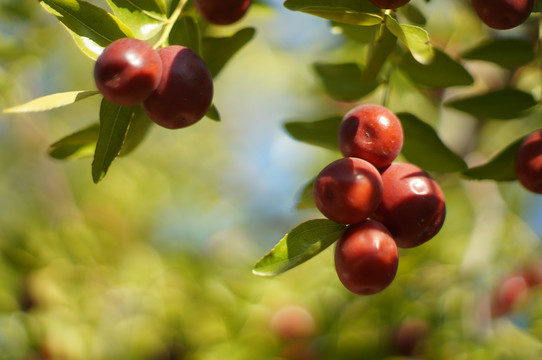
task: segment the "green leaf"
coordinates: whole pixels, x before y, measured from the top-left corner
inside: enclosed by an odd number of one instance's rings
[[[151,119],[147,115],[144,110],[140,104],[135,106],[134,110],[133,117],[130,123],[121,149],[118,156],[125,156],[129,154],[137,148],[145,138],[153,123]]]
[[[406,45],[415,60],[422,64],[428,64],[433,61],[434,55],[433,47],[431,45],[428,33],[421,27],[411,25],[399,24],[392,16],[386,16],[386,26],[390,31],[392,33]]]
[[[375,7],[367,1],[338,0],[336,1],[312,0],[287,0],[283,5],[290,10],[302,12],[330,20],[348,24],[368,26],[376,25],[382,22],[383,18],[381,14],[381,10]]]
[[[404,134],[404,142],[402,150],[402,154],[411,162],[426,170],[445,173],[461,171],[467,168],[467,166],[463,159],[447,147],[442,141],[435,130],[431,126],[410,113],[398,113],[397,115],[401,122]]]
[[[253,273],[262,276],[274,276],[293,268],[303,263],[316,255],[334,243],[342,234],[345,230],[346,226],[331,221],[326,219],[317,219],[315,220],[310,220],[299,225],[291,231],[283,238],[279,241],[275,247],[255,264],[253,268]]]
[[[61,160],[68,159],[77,159],[94,155],[95,145],[98,139],[99,129],[99,123],[95,123],[90,125],[67,136],[50,145],[48,152],[51,157]]]
[[[399,63],[399,68],[416,84],[433,88],[443,88],[455,86],[464,86],[471,85],[474,81],[472,75],[458,62],[452,59],[449,55],[435,47],[434,52],[434,59],[429,65],[424,65],[418,62],[408,53],[404,54]]]
[[[220,113],[219,112],[214,104],[212,104],[205,116],[212,120],[219,122],[221,121]]]
[[[125,37],[134,37],[133,32],[117,18],[105,10],[87,2],[76,0],[40,0],[40,3],[46,11],[56,16],[59,21],[66,27],[74,39],[75,43],[82,51],[86,55],[93,59],[97,59],[105,47],[115,40]]]
[[[415,24],[421,25],[425,25],[427,21],[425,17],[421,11],[415,6],[410,3],[407,4],[397,9],[399,13],[409,20],[411,22]]]
[[[238,31],[230,37],[204,37],[202,40],[202,56],[214,78],[216,77],[225,65],[233,56],[237,52],[253,38],[255,34],[255,28],[245,28]]]
[[[523,137],[513,142],[494,156],[485,164],[469,168],[463,172],[463,175],[471,179],[480,180],[511,181],[516,180],[515,165],[515,161],[516,155],[525,137]]]
[[[378,26],[360,26],[335,22],[331,23],[333,33],[339,33],[348,38],[355,41],[359,42],[363,44],[368,44],[372,42],[379,28]]]
[[[522,66],[534,60],[536,56],[534,47],[532,43],[524,39],[506,38],[490,38],[492,39],[486,40],[463,53],[461,58],[472,60],[479,60],[492,62],[502,67],[513,68]]]
[[[315,63],[313,66],[323,85],[327,94],[335,100],[342,101],[356,101],[375,90],[378,86],[377,80],[368,80],[364,78],[362,70],[358,64],[354,63],[333,64]]]
[[[99,93],[98,91],[71,91],[69,92],[57,93],[38,98],[17,106],[11,107],[3,110],[3,113],[15,113],[36,112],[45,111],[69,105]]]
[[[137,38],[145,40],[151,38],[159,32],[167,20],[165,15],[166,13],[166,3],[162,0],[107,0],[108,3],[116,17],[129,27]]]
[[[505,88],[481,94],[449,101],[445,105],[464,112],[476,117],[487,119],[499,119],[504,120],[509,119],[513,119],[525,116],[527,112],[537,105],[537,102],[531,94],[512,88]]]
[[[342,119],[339,115],[316,121],[296,121],[286,122],[284,126],[287,132],[294,138],[299,141],[333,150],[338,150],[337,137],[338,128]]]
[[[301,189],[297,197],[296,204],[296,209],[300,210],[302,209],[306,209],[315,207],[315,203],[313,193],[313,187],[316,177],[305,184]]]
[[[201,35],[200,30],[196,21],[193,17],[189,16],[182,16],[174,25],[171,32],[169,36],[169,45],[178,45],[185,46],[189,48],[195,52],[201,55]]]
[[[99,137],[96,146],[94,157],[92,164],[92,175],[94,183],[98,183],[105,175],[112,162],[119,153],[121,149],[125,139],[127,131],[134,114],[134,106],[119,106],[111,103],[104,99],[101,104],[100,113],[100,122]]]

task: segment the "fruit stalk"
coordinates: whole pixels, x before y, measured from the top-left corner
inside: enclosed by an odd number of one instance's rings
[[[182,13],[183,9],[186,4],[188,0],[181,0],[177,6],[168,19],[160,37],[152,48],[157,49],[161,47],[165,44],[174,25]]]

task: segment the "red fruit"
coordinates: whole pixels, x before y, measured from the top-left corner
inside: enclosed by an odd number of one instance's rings
[[[372,4],[379,8],[384,9],[395,9],[404,5],[408,3],[411,0],[369,0]]]
[[[389,165],[399,154],[403,145],[403,132],[401,124],[399,120],[393,112],[382,106],[376,105],[360,105],[347,113],[343,118],[338,130],[338,144],[341,151],[344,156],[357,157],[361,158],[371,163],[377,168],[382,168]]]
[[[383,190],[382,201],[372,217],[384,224],[393,235],[398,247],[403,248],[411,248],[422,244],[434,237],[440,230],[444,222],[446,210],[444,196],[438,184],[425,172],[418,167],[409,163],[398,162],[392,164],[382,172]]]
[[[270,326],[272,331],[280,338],[286,340],[295,340],[312,338],[316,333],[316,323],[312,314],[305,308],[300,306],[288,305],[277,310],[272,316]]]
[[[186,127],[202,119],[210,107],[213,96],[213,84],[212,77],[205,63],[200,56],[190,49],[182,46],[170,46],[158,50],[163,70],[162,78],[157,88],[151,96],[144,101],[143,105],[147,114],[155,123],[169,129],[176,129]]]
[[[223,25],[227,25],[232,24],[240,20],[246,13],[251,3],[251,0],[194,0],[195,5],[202,17],[212,24]]]
[[[98,58],[95,64],[94,73],[95,82],[98,89],[107,100],[118,105],[134,105],[141,102],[151,95],[158,85],[162,74],[162,64],[158,55],[151,46],[144,41],[132,38],[123,38],[113,42],[107,46]]]
[[[497,286],[493,295],[491,306],[491,314],[495,317],[504,315],[508,313],[525,300],[529,292],[529,285],[527,280],[522,274],[513,274],[502,279]]]
[[[481,20],[488,26],[495,29],[503,30],[513,28],[525,22],[533,10],[534,0],[472,0],[473,7]]]
[[[335,250],[335,265],[338,276],[343,285],[353,293],[361,295],[369,295],[377,293],[388,287],[395,278],[398,266],[398,254],[397,247],[390,233],[385,226],[374,220],[369,219],[357,224],[350,225],[338,241]]]
[[[518,181],[528,190],[534,193],[542,194],[542,129],[530,133],[526,138],[525,138],[520,147],[516,156],[515,170]]]
[[[429,332],[429,325],[426,321],[419,319],[408,319],[401,323],[396,329],[392,335],[392,346],[396,354],[407,357],[414,357],[416,358],[421,357],[427,336]]]
[[[331,163],[322,170],[317,176],[313,186],[313,194],[317,208],[329,219],[342,224],[350,224],[357,223],[362,221],[372,214],[379,204],[382,197],[382,179],[377,169],[367,161],[357,158],[342,158]]]

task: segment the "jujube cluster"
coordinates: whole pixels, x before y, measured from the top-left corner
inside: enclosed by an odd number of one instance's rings
[[[317,175],[313,187],[313,194],[317,208],[329,219],[348,226],[336,245],[335,256],[335,265],[339,278],[345,287],[356,294],[367,295],[382,291],[394,280],[398,265],[398,248],[412,248],[427,242],[439,232],[444,222],[446,211],[444,195],[437,182],[427,173],[413,164],[395,161],[403,146],[403,131],[399,118],[387,108],[377,105],[360,105],[347,113],[340,123],[337,138],[339,147],[344,157],[330,163]]]
[[[150,45],[141,40],[130,38],[125,38],[114,41],[106,47],[96,62],[94,72],[95,81],[98,89],[107,100],[118,105],[133,105],[141,103],[150,119],[159,125],[169,129],[177,129],[191,125],[203,118],[211,105],[213,96],[213,85],[212,76],[202,58],[189,48],[181,46],[168,46],[155,51]]]

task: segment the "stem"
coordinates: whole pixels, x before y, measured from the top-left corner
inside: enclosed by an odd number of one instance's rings
[[[385,18],[384,21],[380,26],[380,30],[376,36],[373,45],[372,51],[370,52],[368,61],[362,75],[365,80],[370,81],[375,81],[382,67],[385,63],[388,57],[393,51],[397,42],[397,38],[390,32],[385,24]],[[390,16],[388,12],[384,16]]]
[[[180,0],[180,1],[175,9],[167,21],[165,26],[160,37],[152,48],[157,49],[161,47],[165,44],[174,25],[182,13],[184,7],[188,0]]]

